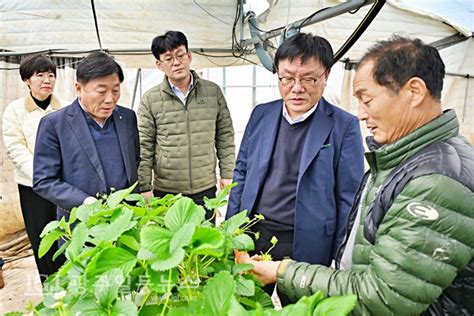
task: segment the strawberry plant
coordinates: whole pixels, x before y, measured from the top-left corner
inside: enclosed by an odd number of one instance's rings
[[[302,298],[298,303],[286,307],[280,311],[275,311],[270,298],[260,287],[259,282],[248,272],[252,265],[235,263],[233,250],[250,251],[254,249],[253,239],[247,234],[247,229],[261,219],[257,218],[249,219],[244,211],[216,226],[205,220],[206,209],[216,212],[218,207],[225,205],[230,186],[221,192],[213,199],[205,199],[206,208],[196,205],[190,198],[169,195],[160,199],[152,198],[146,201],[140,194],[131,194],[133,187],[117,191],[90,205],[83,205],[72,210],[69,218],[49,223],[42,232],[42,240],[39,250],[40,255],[46,253],[54,242],[62,240],[62,245],[55,256],[64,253],[67,260],[57,273],[50,276],[44,284],[44,301],[36,307],[30,307],[30,313],[42,315],[130,315],[228,315],[311,314],[319,309],[325,315],[346,315],[355,305],[356,297],[326,298],[319,292],[309,298]],[[334,307],[339,308],[336,313],[330,314]]]

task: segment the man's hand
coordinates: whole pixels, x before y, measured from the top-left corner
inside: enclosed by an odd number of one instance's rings
[[[260,280],[264,285],[276,283],[277,277],[278,268],[281,262],[282,261],[261,261],[261,256],[257,255],[250,257],[247,252],[234,251],[237,264],[251,264],[255,267],[251,271],[259,281]]]
[[[220,179],[219,182],[219,188],[220,190],[224,189],[224,187],[231,184],[232,183],[232,179]]]
[[[145,200],[147,200],[153,197],[153,191],[148,191],[146,192],[142,192],[141,194]]]

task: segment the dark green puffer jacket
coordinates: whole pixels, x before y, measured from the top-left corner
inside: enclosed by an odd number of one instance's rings
[[[294,299],[321,290],[330,296],[354,294],[358,296],[358,302],[353,312],[356,315],[418,315],[424,312],[433,315],[455,314],[460,315],[472,315],[474,311],[474,268],[474,149],[458,132],[459,126],[454,110],[449,110],[439,117],[393,144],[387,145],[367,154],[371,176],[361,203],[361,219],[357,231],[352,257],[352,268],[348,270],[336,270],[323,266],[290,261],[285,271],[278,274],[278,288]],[[384,179],[392,169],[421,150],[435,143],[435,148],[448,148],[448,152],[439,151],[433,157],[446,160],[446,170],[455,170],[455,178],[442,174],[432,174],[419,177],[408,182],[389,208],[375,234],[375,241],[372,245],[364,236],[364,224],[368,209]]]
[[[208,189],[216,185],[216,154],[219,161],[220,178],[231,179],[234,166],[235,156],[234,134],[231,117],[224,97],[218,85],[210,81],[200,79],[196,73],[192,71],[194,83],[184,105],[173,92],[166,76],[162,83],[146,92],[142,97],[138,111],[138,123],[140,139],[141,160],[138,172],[141,192],[153,189],[174,193],[194,194]]]

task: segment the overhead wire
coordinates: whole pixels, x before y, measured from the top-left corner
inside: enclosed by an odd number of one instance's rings
[[[100,34],[98,26],[98,21],[95,7],[94,0],[91,0],[91,4],[93,15],[96,32],[97,37],[99,45],[101,51],[103,50],[101,41]]]
[[[217,16],[213,14],[206,9],[195,0],[193,0],[193,3],[199,8],[207,14],[213,18],[224,23],[225,24],[231,26],[227,21],[223,20]]]

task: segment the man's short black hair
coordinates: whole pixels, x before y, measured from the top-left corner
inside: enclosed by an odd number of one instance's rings
[[[186,37],[183,32],[177,31],[167,31],[164,35],[158,36],[153,39],[152,43],[151,50],[154,56],[158,60],[160,60],[160,55],[173,50],[180,46],[184,45],[187,53],[188,49],[188,42]]]
[[[318,36],[314,36],[310,33],[299,33],[292,36],[282,43],[275,54],[274,63],[275,69],[278,70],[279,62],[287,59],[291,62],[296,59],[301,58],[303,63],[312,58],[314,58],[320,62],[326,69],[330,69],[334,63],[332,46],[330,44],[325,38]]]
[[[22,81],[26,81],[26,80],[31,78],[35,73],[46,72],[52,72],[56,77],[56,65],[52,61],[52,60],[47,57],[39,55],[30,55],[25,58],[21,61],[19,70]]]
[[[374,62],[373,71],[374,78],[378,84],[384,86],[396,94],[400,91],[401,87],[407,83],[410,78],[417,77],[424,81],[430,93],[435,99],[440,100],[443,86],[443,81],[445,74],[445,66],[436,48],[432,46],[424,44],[420,39],[410,39],[396,35],[385,41],[380,41],[370,48],[360,61],[358,67],[369,61]]]
[[[92,80],[99,78],[105,77],[110,75],[117,74],[121,83],[124,79],[124,75],[121,67],[114,59],[103,52],[97,51],[98,52],[93,52],[88,55],[80,61],[77,67],[76,74],[77,81],[81,83],[87,83]]]

